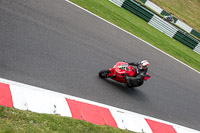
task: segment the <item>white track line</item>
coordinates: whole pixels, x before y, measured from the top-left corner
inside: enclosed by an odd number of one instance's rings
[[[200,72],[196,70],[188,65],[184,63],[172,56],[159,49],[151,44],[143,40],[129,32],[128,32],[125,30],[119,27],[104,19],[89,11],[83,8],[68,0],[64,0],[67,2],[85,11],[89,13],[102,20],[108,23],[121,30],[138,39],[152,47],[161,52],[177,61],[182,64],[193,70],[199,74],[200,74]]]

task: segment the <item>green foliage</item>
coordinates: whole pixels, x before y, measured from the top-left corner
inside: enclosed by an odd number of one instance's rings
[[[8,108],[6,107],[0,106],[0,133],[19,133],[23,132],[34,133],[51,133],[49,132],[60,133],[131,133],[131,132],[127,130],[123,130],[116,128],[110,127],[106,125],[97,125],[80,120],[77,120],[72,118],[66,117],[62,117],[58,115],[39,114],[28,111],[23,111],[12,108]]]
[[[69,0],[84,8],[103,18],[112,23],[133,34],[146,41],[165,52],[181,61],[199,71],[200,71],[200,55],[196,53],[186,46],[162,33],[153,27],[151,26],[143,20],[124,9],[117,6],[107,0]]]
[[[150,0],[152,1],[157,5],[161,6],[161,8],[167,11],[167,12],[172,14],[180,20],[186,23],[192,27],[193,28],[200,32],[200,11],[199,9],[200,5],[200,1],[198,0]]]

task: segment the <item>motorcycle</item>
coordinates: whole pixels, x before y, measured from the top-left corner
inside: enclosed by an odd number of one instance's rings
[[[164,16],[164,19],[169,22],[172,23],[174,23],[174,19],[169,16]]]
[[[118,62],[113,66],[114,67],[106,70],[101,70],[99,73],[99,77],[105,79],[105,78],[109,78],[118,82],[123,83],[126,85],[127,85],[127,87],[131,88],[140,86],[144,83],[143,82],[140,84],[139,85],[134,83],[136,81],[133,81],[129,83],[128,84],[126,80],[125,79],[126,74],[128,76],[130,76],[135,77],[137,73],[137,69],[134,67],[130,65],[128,65],[128,63],[122,61]],[[144,78],[144,81],[146,81],[151,77],[147,72]]]

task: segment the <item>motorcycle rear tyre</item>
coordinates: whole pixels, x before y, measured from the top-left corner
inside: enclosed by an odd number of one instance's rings
[[[129,83],[126,83],[126,86],[129,88],[133,88],[133,85]]]

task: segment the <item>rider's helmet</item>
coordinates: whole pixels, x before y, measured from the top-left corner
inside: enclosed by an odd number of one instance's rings
[[[147,69],[149,65],[149,62],[146,60],[144,60],[140,62],[139,69]]]

